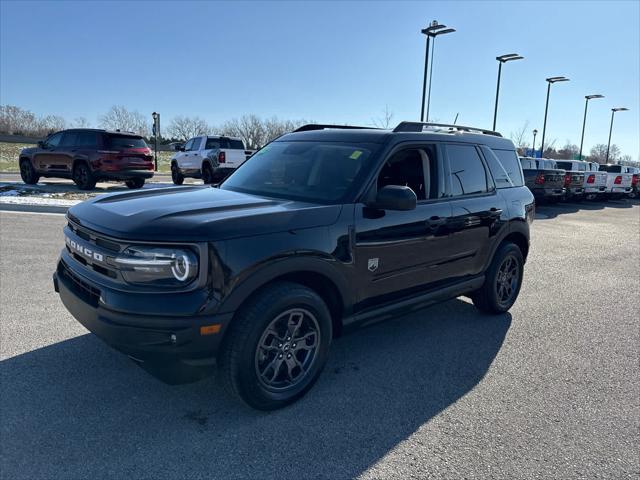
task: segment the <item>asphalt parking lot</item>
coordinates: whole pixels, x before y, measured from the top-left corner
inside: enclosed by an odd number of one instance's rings
[[[63,216],[0,212],[0,338],[0,474],[2,478],[353,478],[638,478],[640,471],[638,448],[640,422],[640,203],[628,201],[540,207],[532,232],[532,247],[519,300],[508,315],[481,316],[466,299],[458,299],[347,335],[333,343],[330,361],[318,384],[301,402],[278,412],[255,412],[224,396],[214,378],[189,385],[167,387],[89,334],[67,313],[52,288],[51,276],[62,241]]]

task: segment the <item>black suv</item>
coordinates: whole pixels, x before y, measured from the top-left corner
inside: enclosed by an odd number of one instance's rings
[[[147,179],[154,175],[154,166],[152,154],[143,137],[127,132],[92,129],[71,129],[52,134],[43,141],[39,142],[37,147],[22,149],[19,158],[19,166],[22,179],[27,184],[36,184],[41,177],[50,177],[71,178],[82,190],[92,190],[98,180],[113,180],[124,181],[128,188],[141,188]]]
[[[332,339],[349,327],[394,316],[461,295],[469,296],[482,312],[505,313],[518,297],[529,247],[529,227],[534,215],[534,197],[523,183],[522,169],[512,142],[493,132],[457,126],[403,122],[393,130],[307,125],[266,145],[217,187],[191,186],[107,195],[81,203],[69,210],[63,248],[53,283],[65,306],[86,328],[160,378],[172,383],[197,378],[217,362],[227,386],[253,408],[276,409],[296,400],[312,387],[326,362]]]

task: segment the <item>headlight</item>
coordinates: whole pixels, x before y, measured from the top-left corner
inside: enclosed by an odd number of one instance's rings
[[[114,259],[124,279],[127,283],[163,286],[186,286],[198,276],[198,259],[193,251],[186,249],[160,248],[136,246],[130,246]]]

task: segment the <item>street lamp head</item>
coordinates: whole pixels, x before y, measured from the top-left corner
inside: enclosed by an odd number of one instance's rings
[[[152,115],[153,118],[155,119],[157,116],[158,115],[157,112],[153,112]]]
[[[429,35],[436,31],[446,28],[446,26],[444,25],[439,24],[435,19],[429,26],[421,30],[421,34],[422,33],[426,35]]]
[[[591,95],[587,95],[584,97],[588,100],[593,99],[604,98],[604,96],[599,94],[595,94]]]
[[[448,28],[446,29],[437,31],[430,34],[433,37],[443,34],[451,33],[457,31],[453,28]]]
[[[546,79],[547,82],[552,83],[560,82],[564,81],[568,81],[571,79],[561,76],[557,77],[551,77]]]
[[[614,112],[623,111],[628,111],[629,109],[625,107],[619,107],[615,108],[612,108],[613,113]]]
[[[523,59],[524,57],[514,53],[510,54],[507,54],[496,57],[496,60],[503,63],[510,61],[515,60]]]
[[[534,136],[537,135],[538,131],[539,130],[535,129],[533,131]]]

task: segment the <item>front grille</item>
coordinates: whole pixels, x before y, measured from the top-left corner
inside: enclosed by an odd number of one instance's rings
[[[119,253],[121,249],[120,244],[111,240],[104,238],[103,236],[83,227],[81,227],[74,223],[69,220],[68,225],[69,229],[81,238],[89,242],[115,253]]]
[[[64,261],[60,259],[58,270],[58,274],[62,280],[66,280],[76,294],[92,306],[97,307],[98,305],[101,294],[100,290],[94,287],[82,279],[72,271]]]

